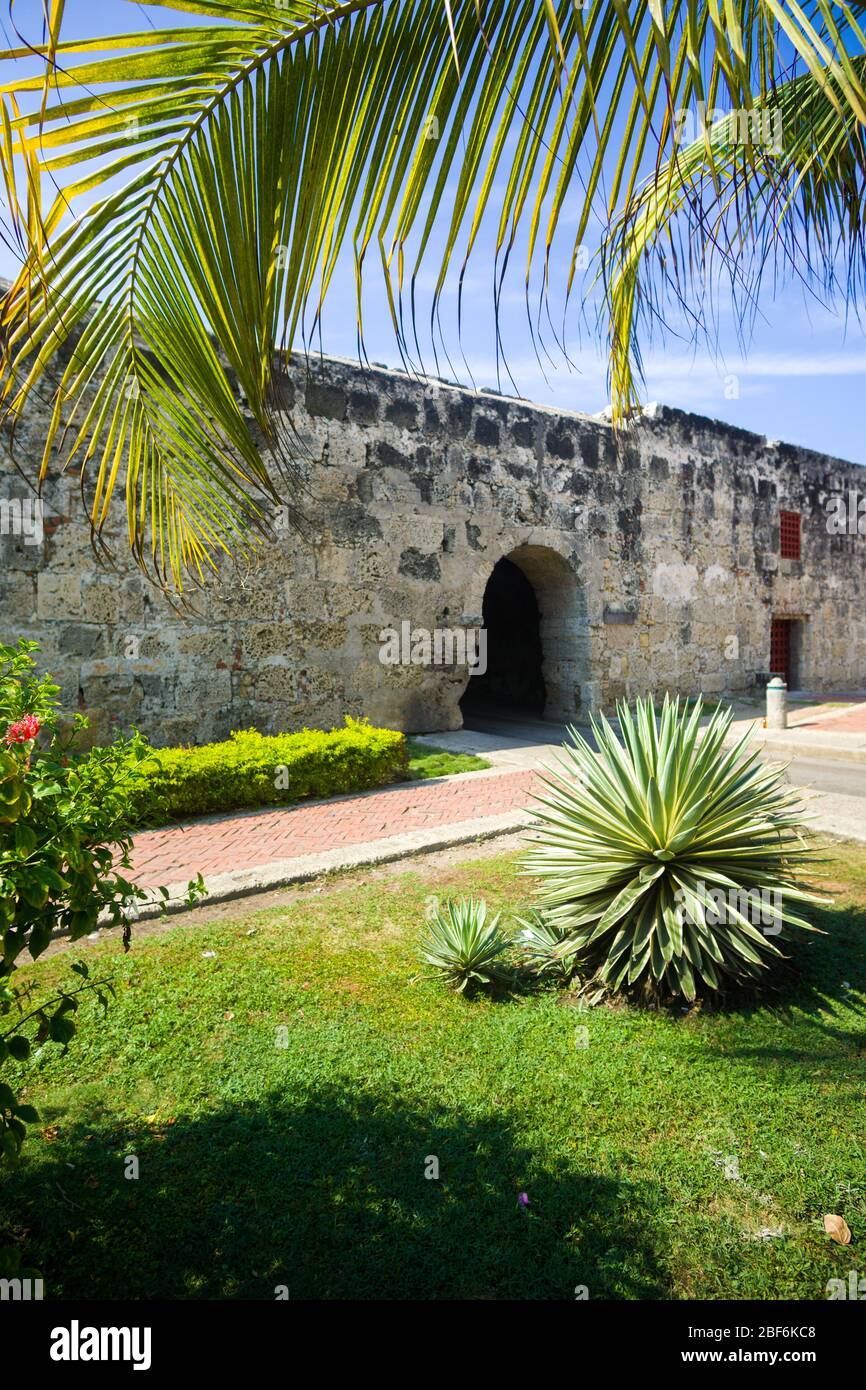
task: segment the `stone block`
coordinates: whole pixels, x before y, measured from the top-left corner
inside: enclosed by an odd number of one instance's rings
[[[80,614],[81,606],[81,577],[76,574],[43,572],[38,575],[37,600],[37,614],[39,618],[50,621],[60,619],[65,621]]]
[[[346,393],[341,387],[330,385],[323,381],[311,380],[306,385],[306,409],[311,416],[316,416],[341,422],[346,419],[348,404]]]

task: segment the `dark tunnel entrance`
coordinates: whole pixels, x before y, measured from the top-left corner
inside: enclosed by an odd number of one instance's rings
[[[497,562],[488,580],[483,599],[483,621],[487,645],[487,670],[471,677],[460,703],[464,716],[476,714],[519,715],[541,717],[544,711],[546,695],[542,669],[543,654],[540,633],[540,612],[534,588],[522,570],[510,560],[503,558]]]

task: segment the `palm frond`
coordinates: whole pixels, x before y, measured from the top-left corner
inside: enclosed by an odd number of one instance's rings
[[[796,61],[847,127],[864,119],[862,6],[718,0],[591,0],[584,8],[568,0],[344,0],[162,0],[164,10],[198,16],[202,22],[105,38],[65,40],[54,3],[43,54],[47,73],[3,89],[0,158],[23,267],[2,307],[2,411],[14,423],[35,392],[50,388],[54,408],[40,470],[55,456],[81,462],[93,528],[105,527],[114,493],[123,488],[132,550],[165,586],[182,587],[186,575],[202,578],[224,550],[242,554],[267,525],[280,486],[297,487],[297,472],[279,390],[281,353],[311,339],[343,249],[354,257],[359,336],[363,277],[370,254],[381,267],[395,335],[407,362],[417,356],[415,293],[419,268],[434,257],[433,319],[448,276],[476,251],[485,216],[497,223],[494,297],[524,241],[526,294],[537,269],[546,288],[557,266],[570,292],[581,248],[625,206],[640,244],[665,217],[639,190],[649,162],[664,172],[677,111],[704,99],[747,111],[771,98],[780,73]],[[633,245],[628,242],[613,338],[615,403],[621,416],[631,397]],[[756,178],[775,194],[789,175],[746,150],[730,197]],[[662,172],[668,206],[701,223],[681,184]],[[711,179],[725,179],[727,165],[705,150]],[[558,254],[567,216],[569,252]]]
[[[727,285],[736,307],[741,340],[746,339],[758,305],[763,279],[771,272],[775,283],[794,277],[829,300],[843,300],[858,309],[866,290],[866,149],[863,126],[851,120],[830,86],[808,72],[777,87],[771,105],[754,113],[756,128],[763,125],[763,134],[751,148],[740,141],[745,118],[735,113],[716,120],[704,135],[677,151],[644,185],[613,222],[602,246],[599,275],[605,290],[604,324],[609,337],[611,393],[624,417],[639,405],[643,345],[654,327],[664,327],[672,303],[692,324],[692,335],[713,338],[720,291]],[[857,80],[866,78],[866,58],[860,56],[850,65]]]

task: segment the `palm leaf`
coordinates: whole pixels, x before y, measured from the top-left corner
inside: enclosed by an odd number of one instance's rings
[[[658,233],[680,217],[701,248],[707,225],[697,187],[712,189],[721,219],[748,197],[746,228],[754,240],[770,234],[757,213],[770,204],[778,214],[768,226],[802,224],[818,237],[815,260],[828,256],[828,230],[860,208],[859,134],[864,108],[860,6],[754,0],[591,1],[584,10],[569,0],[344,0],[162,0],[165,11],[197,15],[200,22],[106,38],[64,39],[60,2],[47,10],[46,74],[3,89],[0,158],[23,267],[2,306],[2,411],[13,424],[47,382],[55,404],[40,471],[55,457],[80,462],[94,531],[108,525],[114,494],[124,491],[129,545],[160,582],[180,589],[188,575],[201,580],[225,552],[246,554],[286,489],[296,502],[300,470],[279,390],[282,352],[309,343],[343,250],[355,258],[359,335],[362,281],[373,246],[401,353],[413,361],[416,279],[422,263],[438,258],[431,315],[453,266],[464,269],[488,212],[497,224],[495,295],[521,237],[526,243],[525,284],[540,270],[543,291],[561,260],[568,289],[589,226],[615,217],[604,264],[610,291],[613,396],[619,419],[635,398],[643,268]],[[705,97],[745,111],[770,100],[793,60],[813,93],[819,152],[773,163],[750,149],[732,162],[712,141],[671,161],[674,111]],[[566,212],[577,227],[569,255],[553,258]],[[56,197],[45,205],[42,190],[59,185]],[[601,192],[612,167],[607,209]],[[648,163],[657,173],[641,191]]]
[[[728,283],[745,334],[752,321],[765,274],[796,276],[817,286],[825,296],[862,300],[866,271],[863,207],[866,167],[861,108],[866,59],[861,53],[843,65],[824,64],[776,87],[766,114],[780,134],[780,148],[738,145],[736,115],[714,123],[707,135],[671,155],[613,220],[602,247],[599,275],[604,284],[605,314],[610,346],[611,393],[622,417],[640,405],[641,343],[665,316],[670,298],[685,308],[697,334],[712,335],[719,289]]]

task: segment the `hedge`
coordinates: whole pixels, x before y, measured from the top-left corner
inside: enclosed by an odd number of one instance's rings
[[[255,730],[233,732],[227,741],[202,746],[153,750],[147,770],[147,781],[132,807],[136,824],[160,824],[172,820],[262,805],[290,803],[308,797],[324,797],[383,785],[407,776],[407,754],[404,734],[346,718],[344,728],[327,731],[306,730],[266,737]]]

